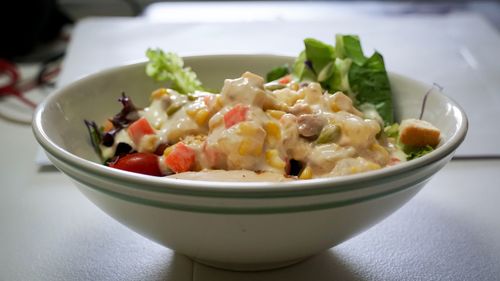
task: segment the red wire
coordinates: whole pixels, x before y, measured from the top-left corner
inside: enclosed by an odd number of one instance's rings
[[[37,87],[46,83],[52,79],[57,76],[60,71],[60,67],[56,67],[53,69],[42,74],[41,81],[34,81],[18,85],[19,76],[20,76],[18,71],[14,64],[0,58],[0,74],[4,74],[8,76],[10,80],[6,85],[0,87],[0,97],[2,96],[11,95],[17,98],[22,102],[27,105],[33,108],[36,108],[37,104],[33,102],[25,97],[23,93],[27,92]]]

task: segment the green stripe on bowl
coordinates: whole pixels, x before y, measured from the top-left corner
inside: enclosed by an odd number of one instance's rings
[[[71,178],[89,188],[112,197],[119,200],[123,200],[132,203],[158,208],[201,213],[226,214],[259,214],[282,213],[293,213],[298,212],[322,210],[342,207],[380,198],[405,190],[426,182],[431,176],[426,177],[394,189],[364,196],[339,201],[316,204],[300,206],[286,207],[256,207],[252,208],[246,207],[218,207],[196,206],[172,203],[168,203],[150,199],[140,198],[112,191],[102,188],[76,178],[70,175]]]

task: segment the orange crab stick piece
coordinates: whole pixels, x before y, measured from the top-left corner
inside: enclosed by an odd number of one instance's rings
[[[292,78],[291,75],[288,75],[284,76],[277,81],[281,84],[286,84],[290,83],[292,79],[290,78]]]
[[[196,154],[194,150],[188,146],[181,142],[175,144],[173,149],[165,158],[165,163],[170,169],[176,173],[186,172],[191,170],[195,162]]]
[[[146,118],[142,117],[134,122],[128,127],[127,132],[134,144],[139,145],[142,138],[146,135],[156,134],[154,130],[146,119]]]
[[[246,120],[246,115],[248,111],[248,106],[245,106],[241,104],[237,104],[230,110],[224,115],[224,118],[225,128],[229,128],[236,124]]]

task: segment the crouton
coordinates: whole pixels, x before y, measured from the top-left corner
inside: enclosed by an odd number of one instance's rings
[[[428,122],[426,121],[415,119],[406,119],[401,122],[399,136],[399,141],[405,145],[417,147],[421,147],[429,145],[435,147],[439,144],[440,138],[440,130]]]

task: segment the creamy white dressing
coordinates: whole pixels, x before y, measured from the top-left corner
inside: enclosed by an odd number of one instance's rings
[[[101,153],[104,159],[111,159],[115,154],[117,146],[120,143],[125,143],[131,146],[133,150],[137,150],[137,148],[129,136],[126,130],[119,130],[121,131],[117,132],[114,138],[114,142],[112,146],[108,147],[103,145],[100,145]]]
[[[181,141],[195,153],[195,161],[190,168],[191,172],[178,174],[172,177],[203,178],[215,176],[219,181],[225,175],[237,178],[245,177],[261,179],[270,172],[274,180],[281,180],[290,167],[288,162],[293,159],[302,163],[302,171],[298,178],[305,178],[344,175],[382,168],[400,158],[401,152],[390,139],[376,139],[382,127],[376,117],[369,119],[364,118],[363,114],[354,107],[350,98],[339,92],[332,95],[323,91],[319,83],[310,83],[302,87],[292,83],[282,89],[271,91],[264,89],[264,78],[248,72],[236,79],[226,79],[220,94],[213,94],[198,92],[189,97],[168,89],[166,95],[153,98],[151,105],[140,112],[140,116],[146,118],[155,131],[156,143],[151,147],[153,140],[141,141],[139,147],[135,147],[125,129],[118,133],[113,147],[103,149],[103,154],[112,155],[118,142],[126,142],[138,151],[153,151],[160,145],[171,146]],[[333,137],[325,143],[315,143],[326,124],[339,127],[338,136]],[[165,163],[165,155],[160,160],[160,168],[166,174],[171,173],[171,169]],[[238,170],[239,172],[222,172],[213,170]],[[263,174],[257,174],[247,171],[268,172]],[[232,114],[236,115],[235,120],[228,117]],[[172,106],[178,106],[175,111]]]

